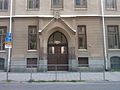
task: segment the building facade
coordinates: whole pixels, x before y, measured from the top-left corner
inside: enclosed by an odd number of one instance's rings
[[[10,51],[10,55],[11,59],[10,60],[11,70],[15,70],[14,65],[26,65],[24,66],[16,68],[20,70],[30,68],[29,64],[40,65],[44,65],[39,67],[40,70],[44,69],[49,70],[56,70],[48,65],[69,65],[64,67],[60,70],[71,70],[75,67],[79,67],[78,64],[85,64],[80,67],[92,67],[93,64],[97,66],[98,64],[105,65],[106,69],[116,68],[120,66],[120,35],[119,37],[120,31],[120,0],[0,0],[0,62],[1,64],[0,69],[5,70],[7,66],[8,60],[8,49],[5,49],[5,38],[7,32],[12,32],[13,43],[12,48]],[[32,66],[37,69],[37,66]],[[117,64],[117,66],[114,65]]]

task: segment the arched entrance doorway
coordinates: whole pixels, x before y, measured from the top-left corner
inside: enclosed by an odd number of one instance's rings
[[[65,35],[58,31],[55,32],[49,37],[48,42],[48,69],[49,71],[53,71],[57,69],[57,70],[62,71],[67,71],[68,69],[68,65],[67,67],[68,63],[68,42],[65,36]],[[54,65],[56,65],[56,69],[55,66]]]

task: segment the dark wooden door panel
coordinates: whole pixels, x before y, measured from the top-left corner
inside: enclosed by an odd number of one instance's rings
[[[65,71],[68,70],[68,66],[67,65],[68,65],[68,53],[66,53],[67,51],[64,51],[68,49],[65,48],[65,50],[63,50],[64,49],[63,47],[67,47],[67,46],[63,46],[63,45],[53,45],[52,48],[53,49],[52,52],[54,52],[54,53],[48,54],[48,64],[51,65],[53,64],[53,65],[57,65],[57,67],[54,66],[48,66],[48,70],[54,71],[54,70]],[[51,46],[50,47],[48,47],[48,50],[50,50],[49,48],[51,48]],[[50,52],[48,51],[48,52]],[[54,51],[53,51],[54,50]],[[65,53],[64,53],[65,52]]]

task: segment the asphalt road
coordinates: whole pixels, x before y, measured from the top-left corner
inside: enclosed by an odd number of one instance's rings
[[[0,90],[120,90],[120,82],[113,82],[111,83],[23,83],[19,84],[21,83],[15,84],[0,84]]]

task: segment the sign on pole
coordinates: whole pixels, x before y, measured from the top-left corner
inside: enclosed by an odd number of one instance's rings
[[[8,32],[5,39],[5,48],[12,48],[12,34]]]

